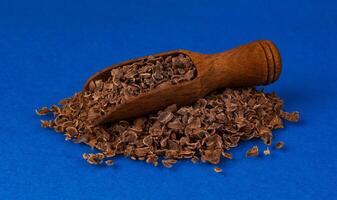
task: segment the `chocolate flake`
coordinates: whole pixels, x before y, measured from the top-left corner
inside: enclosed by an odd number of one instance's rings
[[[113,160],[107,160],[105,161],[106,165],[111,166],[114,164]]]
[[[45,120],[40,120],[41,122],[41,126],[42,128],[46,128],[50,127],[50,122]]]
[[[67,135],[68,133],[70,136],[74,136],[78,134],[78,132],[76,128],[74,127],[67,127],[65,130]]]
[[[258,147],[256,146],[254,146],[246,152],[246,157],[251,157],[258,156],[259,152]]]
[[[231,160],[232,158],[233,160],[233,158],[232,154],[226,152],[222,152],[223,157],[224,157]]]
[[[42,115],[46,115],[51,112],[48,107],[43,107],[41,108],[36,110],[36,114],[42,116]]]
[[[165,159],[167,160],[162,160],[162,164],[167,168],[171,168],[173,165],[174,164],[178,161],[177,160],[171,159]]]
[[[299,120],[299,112],[295,111],[297,112],[292,112],[290,113],[282,111],[280,112],[280,116],[288,121],[293,122],[298,122]]]
[[[277,149],[282,149],[284,146],[284,142],[282,141],[278,142],[275,144],[275,146]]]
[[[216,173],[221,173],[222,171],[222,169],[218,167],[215,167],[214,170]]]
[[[105,155],[103,153],[91,154],[93,153],[88,154],[84,153],[82,156],[88,163],[93,165],[97,165],[102,163],[104,158],[105,158]]]
[[[267,146],[266,150],[263,151],[264,155],[270,155],[270,151],[268,147]]]

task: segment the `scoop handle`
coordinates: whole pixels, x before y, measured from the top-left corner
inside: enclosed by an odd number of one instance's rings
[[[203,80],[205,89],[210,91],[216,89],[224,87],[243,87],[261,85],[266,85],[274,82],[279,78],[281,71],[281,58],[277,48],[270,40],[260,40],[220,53],[206,55],[196,58],[201,69],[199,70],[205,69],[205,79]]]

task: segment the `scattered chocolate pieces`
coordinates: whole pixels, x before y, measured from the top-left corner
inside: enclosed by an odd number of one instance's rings
[[[223,157],[227,158],[228,159],[233,159],[233,158],[232,154],[226,152],[222,152]]]
[[[37,110],[36,109],[36,114],[42,116],[42,115],[46,115],[50,112],[51,112],[48,107],[43,107],[41,108]]]
[[[168,56],[160,57],[156,57],[150,56],[145,59],[138,61],[128,65],[121,66],[111,70],[111,76],[106,79],[108,80],[97,80],[89,82],[89,92],[87,92],[83,95],[84,101],[89,101],[85,110],[87,113],[87,120],[93,122],[101,116],[108,112],[116,106],[125,102],[130,98],[147,92],[163,84],[177,84],[186,81],[192,80],[196,75],[196,69],[193,63],[189,57],[183,54]],[[172,116],[168,113],[165,113],[160,117],[162,122],[169,121]]]
[[[162,164],[167,168],[171,168],[173,164],[174,164],[178,161],[177,160],[171,159],[165,159],[167,160],[162,160]]]
[[[222,169],[218,167],[215,167],[214,170],[216,173],[221,173],[222,171]]]
[[[114,164],[113,161],[114,160],[107,160],[105,161],[106,165],[111,166]]]
[[[283,112],[280,112],[280,116],[288,121],[294,122],[298,122],[299,120],[299,112],[290,112],[292,113],[285,112],[281,111]]]
[[[278,142],[275,144],[275,146],[277,149],[282,149],[284,146],[284,142],[282,141]]]
[[[273,93],[267,94],[254,88],[232,89],[227,89],[216,91],[200,99],[192,105],[180,107],[172,105],[160,111],[133,119],[123,120],[107,124],[94,126],[90,121],[105,112],[110,108],[126,100],[129,96],[133,96],[150,90],[165,82],[173,84],[193,79],[195,75],[195,69],[189,58],[183,55],[168,57],[150,57],[140,62],[118,68],[111,71],[111,77],[104,81],[98,80],[89,84],[89,92],[77,92],[71,97],[60,101],[60,106],[54,105],[49,109],[45,107],[37,111],[38,115],[50,112],[54,114],[54,119],[50,121],[41,121],[42,128],[52,128],[56,131],[64,133],[66,140],[71,140],[77,143],[83,143],[102,152],[95,154],[83,154],[83,158],[89,163],[97,165],[104,162],[108,165],[113,163],[110,158],[120,155],[136,160],[142,160],[157,167],[159,158],[163,158],[161,163],[166,167],[171,168],[179,159],[190,159],[194,164],[199,160],[213,164],[218,164],[222,156],[227,159],[232,159],[232,154],[224,152],[237,146],[243,140],[258,138],[262,139],[266,145],[270,145],[272,141],[272,130],[283,128],[283,120],[298,121],[299,117],[298,112],[289,113],[282,111],[283,101]],[[258,148],[255,146],[247,152],[247,156],[258,156]]]
[[[43,128],[47,128],[51,126],[51,123],[48,121],[44,120],[40,120],[41,122],[41,127]]]
[[[246,152],[246,157],[251,157],[258,156],[259,152],[258,147],[256,146],[254,146]]]
[[[103,153],[91,154],[93,153],[87,154],[85,153],[81,156],[90,164],[96,164],[94,165],[100,164],[102,163],[104,158],[105,158],[105,155]]]
[[[270,155],[270,151],[268,147],[267,148],[267,149],[263,151],[264,155]]]

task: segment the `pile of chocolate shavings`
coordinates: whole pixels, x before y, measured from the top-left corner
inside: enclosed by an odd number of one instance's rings
[[[175,84],[191,80],[196,77],[196,69],[191,59],[183,54],[177,54],[179,55],[167,56],[160,56],[156,57],[150,56],[145,59],[135,62],[129,65],[125,65],[111,70],[111,76],[106,80],[101,80],[91,81],[89,84],[89,92],[85,93],[84,97],[89,99],[88,104],[89,108],[88,115],[88,120],[93,121],[108,112],[117,105],[122,104],[131,97],[146,93],[160,85],[167,84]]]
[[[58,132],[63,132],[67,140],[71,140],[77,143],[84,143],[101,151],[101,153],[93,154],[83,154],[83,158],[91,164],[109,163],[113,163],[111,158],[120,155],[136,160],[143,160],[157,166],[160,159],[164,167],[170,167],[180,159],[190,159],[194,163],[199,160],[213,164],[218,164],[222,157],[232,160],[232,155],[226,151],[237,146],[241,140],[262,139],[267,146],[272,144],[272,130],[283,128],[283,120],[296,122],[300,119],[298,111],[290,113],[282,111],[283,101],[273,93],[266,94],[253,88],[244,89],[227,89],[212,93],[190,106],[179,107],[172,105],[158,112],[130,120],[123,120],[113,123],[103,125],[93,126],[87,123],[87,112],[90,105],[90,99],[86,98],[85,93],[79,92],[72,97],[61,101],[61,107],[54,105],[50,108],[44,107],[36,112],[40,115],[54,113],[54,119],[50,121],[42,121],[42,127],[51,128]],[[246,154],[254,156],[259,152],[254,149]]]

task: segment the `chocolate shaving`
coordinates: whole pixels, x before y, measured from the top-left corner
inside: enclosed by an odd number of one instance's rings
[[[277,149],[282,149],[284,146],[284,142],[282,141],[278,142],[275,144],[275,146]]]
[[[233,160],[233,158],[232,154],[226,152],[222,152],[223,157],[224,157],[231,160],[232,158]]]
[[[113,161],[114,160],[107,160],[105,161],[106,165],[111,166],[114,164]]]
[[[251,157],[258,156],[259,152],[258,147],[256,146],[254,146],[246,152],[246,157]]]
[[[270,151],[268,147],[267,148],[267,149],[263,151],[264,155],[270,155]]]
[[[174,164],[178,161],[177,160],[171,159],[165,159],[167,160],[162,160],[162,164],[167,168],[171,168],[173,165]]]
[[[214,170],[216,173],[221,173],[222,171],[222,169],[218,167],[215,167]]]
[[[51,122],[49,121],[44,120],[40,120],[41,122],[41,127],[43,128],[47,128],[51,127]]]
[[[50,108],[46,107],[42,107],[42,108],[36,110],[36,114],[42,116],[42,115],[46,115],[52,111],[48,109]]]
[[[280,112],[280,116],[288,121],[293,122],[298,122],[299,120],[299,112],[295,111],[297,112],[292,112],[290,113],[282,111]]]
[[[81,156],[90,164],[97,165],[102,163],[104,158],[105,158],[105,155],[103,153],[91,154],[87,154],[85,153]]]

